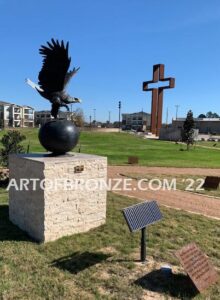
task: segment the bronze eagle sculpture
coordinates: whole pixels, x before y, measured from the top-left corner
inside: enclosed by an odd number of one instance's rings
[[[63,39],[60,43],[58,40],[51,39],[51,42],[47,42],[47,46],[42,45],[39,51],[43,58],[43,65],[41,70],[38,76],[38,84],[36,84],[29,79],[26,79],[27,84],[28,84],[37,91],[40,95],[48,100],[52,103],[51,115],[56,119],[57,119],[59,108],[63,106],[69,111],[68,104],[75,103],[80,103],[82,101],[78,98],[72,97],[66,92],[66,88],[72,77],[78,72],[79,68],[68,71],[70,66],[71,60],[68,54],[69,42],[65,45]]]

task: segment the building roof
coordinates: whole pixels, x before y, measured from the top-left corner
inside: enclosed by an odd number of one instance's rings
[[[11,105],[19,107],[25,107],[23,108],[27,107],[25,108],[30,108],[34,110],[34,108],[30,106],[26,105],[20,105],[13,103],[6,102],[4,101],[0,101],[0,105]]]
[[[41,113],[45,113],[50,114],[52,112],[49,110],[44,110],[40,111],[35,111],[36,114]]]
[[[34,108],[30,106],[26,105],[21,105],[19,106],[25,108],[29,108],[33,110],[34,110]]]
[[[220,118],[194,118],[194,121],[197,122],[215,122],[213,121],[217,122],[216,121],[220,122]],[[183,122],[187,119],[185,118],[176,118],[178,119],[173,119],[174,122]]]
[[[10,105],[12,104],[4,101],[0,101],[0,105]]]
[[[49,110],[43,110],[41,111],[35,111],[35,114],[50,114],[51,116],[51,111]],[[59,115],[64,116],[65,115],[66,116],[67,115],[71,115],[75,113],[68,111],[59,111]]]
[[[122,113],[122,115],[141,115],[139,114],[148,115],[150,116],[151,114],[141,111],[140,112],[128,113]]]

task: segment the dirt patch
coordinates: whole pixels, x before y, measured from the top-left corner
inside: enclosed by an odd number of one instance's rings
[[[118,251],[113,247],[108,246],[110,247],[105,247],[100,249],[99,251],[106,254],[110,254],[114,255],[118,253]]]
[[[120,190],[113,192],[126,196],[138,198],[142,200],[155,200],[159,202],[159,204],[177,209],[184,210],[188,212],[199,214],[217,219],[220,219],[220,203],[219,199],[211,198],[207,196],[203,196],[182,191],[176,190],[151,190],[147,189],[147,185],[143,181],[142,186],[144,190],[140,190],[137,182],[135,179],[131,179],[130,186],[130,190],[125,190],[122,184],[119,187]],[[113,179],[118,178],[122,179],[124,178],[121,174],[131,173],[144,174],[148,173],[163,174],[176,175],[174,174],[196,175],[200,175],[202,174],[207,175],[220,176],[220,169],[200,169],[194,168],[190,169],[186,168],[160,168],[158,167],[154,168],[150,167],[130,166],[108,166],[108,177]]]

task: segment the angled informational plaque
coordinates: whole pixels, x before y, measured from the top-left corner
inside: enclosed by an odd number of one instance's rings
[[[218,189],[220,182],[220,177],[214,176],[207,176],[205,179],[205,181],[203,185],[203,188],[206,189],[214,189],[214,190]]]
[[[123,213],[129,228],[131,232],[141,229],[162,219],[162,215],[156,201],[145,201],[147,202],[140,203],[123,209]]]
[[[141,230],[141,260],[143,263],[146,259],[146,227],[162,219],[162,215],[160,211],[156,201],[146,201],[123,209],[122,211],[130,231],[133,232],[138,231],[136,230]]]
[[[195,243],[192,243],[185,246],[181,249],[176,252],[175,254],[180,261],[181,264],[191,279],[198,290],[200,292],[202,292],[212,284],[216,282],[218,280],[218,276],[216,271],[213,266],[209,261],[207,257]]]

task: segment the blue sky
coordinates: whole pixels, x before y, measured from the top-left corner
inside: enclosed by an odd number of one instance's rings
[[[24,83],[26,76],[36,82],[38,74],[41,68],[41,57],[38,53],[39,46],[44,43],[52,37],[70,42],[70,54],[72,58],[72,66],[81,66],[79,73],[72,80],[69,86],[69,93],[84,100],[82,104],[74,105],[74,108],[81,107],[85,114],[87,121],[95,108],[97,120],[108,120],[108,111],[111,111],[111,120],[118,120],[118,101],[122,100],[122,112],[131,112],[143,110],[150,113],[151,99],[151,94],[142,91],[142,82],[152,78],[152,64],[165,63],[165,75],[176,77],[176,88],[164,91],[164,121],[166,117],[166,109],[169,108],[169,119],[175,116],[175,105],[179,104],[179,116],[185,116],[188,110],[192,109],[195,116],[210,110],[220,113],[220,0],[207,1],[203,0],[168,0],[77,0],[0,0],[0,36],[1,44],[0,67],[0,99],[20,104],[28,104],[38,109],[49,109],[51,104]]]

